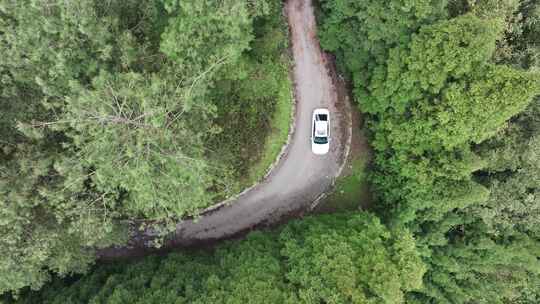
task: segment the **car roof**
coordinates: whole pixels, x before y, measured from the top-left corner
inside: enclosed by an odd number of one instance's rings
[[[315,132],[316,136],[327,136],[328,130],[328,123],[325,121],[316,121],[315,124]]]

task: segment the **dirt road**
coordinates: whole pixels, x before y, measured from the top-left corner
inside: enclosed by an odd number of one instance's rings
[[[316,24],[311,0],[288,0],[285,5],[288,19],[294,60],[294,74],[296,104],[295,119],[295,127],[289,144],[286,148],[283,156],[264,181],[241,195],[232,203],[202,216],[195,221],[187,220],[178,224],[175,234],[164,244],[166,248],[190,245],[230,237],[262,224],[273,223],[299,211],[308,209],[312,202],[331,187],[333,180],[339,173],[346,157],[347,145],[351,134],[350,121],[350,105],[344,100],[338,100],[331,72],[327,67],[328,58],[321,50],[316,35]],[[322,157],[311,153],[310,138],[312,110],[319,107],[329,108],[331,115],[331,145],[330,152]],[[99,253],[103,259],[129,255],[129,251],[140,251],[141,244],[134,243],[132,248],[105,250]]]

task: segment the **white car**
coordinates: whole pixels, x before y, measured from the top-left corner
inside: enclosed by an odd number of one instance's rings
[[[312,120],[311,144],[313,153],[319,155],[325,154],[329,151],[330,133],[330,120],[329,113],[328,109],[318,108],[313,111]]]

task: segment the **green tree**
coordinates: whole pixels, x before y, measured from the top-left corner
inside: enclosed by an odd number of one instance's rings
[[[170,77],[159,75],[147,76],[131,73],[111,75],[103,73],[93,79],[92,89],[74,88],[77,97],[68,100],[65,119],[71,127],[68,134],[77,147],[74,157],[86,167],[93,167],[91,180],[97,191],[107,194],[124,195],[118,200],[123,213],[132,217],[140,217],[161,219],[195,213],[199,208],[207,206],[211,198],[211,193],[206,190],[212,185],[213,176],[211,166],[204,157],[202,149],[202,140],[213,128],[211,122],[199,119],[210,113],[212,105],[204,105],[205,101],[199,96],[187,96],[182,86],[170,85]]]
[[[144,218],[167,222],[212,204],[212,200],[230,195],[235,188],[230,163],[222,162],[209,153],[211,139],[220,132],[218,106],[227,107],[226,103],[218,105],[211,96],[217,71],[227,63],[232,65],[240,59],[254,37],[253,18],[270,13],[270,7],[266,1],[229,1],[218,6],[198,1],[103,1],[86,0],[74,2],[4,1],[0,3],[0,72],[0,135],[0,214],[0,248],[0,293],[29,286],[37,290],[48,278],[50,270],[61,275],[85,271],[93,261],[94,249],[121,243],[127,236],[118,219]]]
[[[1,127],[2,136],[0,158],[1,190],[0,209],[2,213],[0,247],[2,251],[0,285],[0,292],[19,289],[26,286],[37,289],[49,278],[48,270],[52,270],[61,275],[85,271],[94,258],[93,248],[107,246],[122,240],[117,227],[106,214],[107,207],[100,202],[111,199],[86,187],[90,170],[77,162],[73,162],[70,156],[70,139],[61,131],[37,125],[41,122],[56,120],[64,103],[64,96],[70,95],[69,82],[78,78],[83,82],[96,73],[97,64],[110,64],[106,52],[112,50],[109,43],[114,34],[106,28],[113,21],[105,17],[100,21],[95,17],[98,13],[89,1],[50,6],[45,3],[11,2],[0,4],[0,33],[0,48],[4,56],[0,59],[0,75],[2,79],[0,102],[3,109]]]
[[[217,3],[211,0],[195,1],[164,0],[165,7],[170,15],[168,25],[162,35],[161,50],[170,58],[178,63],[182,69],[202,71],[207,67],[225,62],[229,60],[234,62],[248,46],[253,37],[252,30],[252,17],[246,0],[228,0]]]
[[[288,268],[287,279],[298,288],[297,292],[302,303],[363,303],[367,302],[396,303],[403,302],[404,292],[417,289],[422,286],[422,277],[425,269],[416,250],[414,241],[409,232],[391,233],[374,217],[363,213],[352,217],[340,216],[307,219],[288,225],[281,234],[281,238],[284,243],[282,254],[288,258]]]
[[[408,49],[392,49],[388,62],[387,76],[370,84],[373,94],[370,99],[366,99],[359,105],[369,109],[373,103],[378,107],[376,120],[370,125],[374,133],[373,147],[380,152],[375,159],[377,166],[373,180],[385,202],[398,207],[395,213],[401,220],[414,222],[416,210],[430,209],[425,217],[441,216],[455,208],[463,208],[471,204],[480,202],[486,191],[471,181],[471,173],[479,169],[485,164],[470,151],[470,144],[480,142],[495,134],[504,124],[506,120],[523,110],[540,88],[534,74],[488,63],[492,53],[498,31],[492,24],[469,14],[450,20],[424,27],[413,38]],[[437,79],[429,77],[424,71],[439,65],[447,65]],[[477,64],[457,64],[464,58]],[[458,53],[457,62],[451,57]],[[381,107],[386,102],[390,108]],[[477,33],[473,35],[464,35],[468,32]]]
[[[390,231],[373,215],[359,213],[346,215],[329,215],[312,217],[290,223],[280,232],[256,232],[249,234],[245,240],[230,242],[220,246],[211,253],[206,252],[176,253],[163,257],[149,257],[135,263],[98,266],[90,275],[62,281],[56,280],[40,292],[27,292],[16,302],[21,303],[122,303],[228,303],[232,304],[249,303],[398,303],[403,302],[403,292],[420,288],[422,283],[421,279],[425,269],[410,233],[406,231]]]
[[[448,14],[440,13],[419,21],[411,15],[403,14],[399,24],[377,19],[390,13],[373,11],[374,18],[363,20],[356,17],[365,14],[347,1],[323,1],[322,27],[323,47],[335,52],[341,64],[352,76],[355,97],[362,111],[367,113],[367,124],[372,134],[372,144],[375,150],[374,167],[371,177],[379,201],[376,209],[391,225],[408,227],[415,233],[418,248],[427,267],[423,288],[407,295],[407,301],[414,303],[497,303],[534,301],[538,294],[534,285],[538,283],[538,237],[534,234],[537,166],[535,137],[530,134],[535,118],[518,127],[513,124],[516,115],[523,111],[539,92],[538,74],[524,70],[536,59],[535,6],[529,1],[448,1]],[[386,51],[364,51],[381,49],[381,41],[366,39],[365,29],[393,27],[380,34],[400,32],[404,37],[401,44],[386,45]],[[426,9],[437,13],[436,5]],[[410,24],[404,32],[402,24]]]
[[[378,69],[387,60],[389,50],[401,45],[407,45],[411,39],[411,34],[417,31],[422,25],[432,23],[445,15],[445,8],[446,0],[409,0],[405,1],[399,0],[386,1],[366,0],[321,0],[322,12],[321,23],[319,35],[322,47],[336,54],[339,65],[343,71],[349,73],[354,84],[355,99],[361,101],[370,95],[366,91],[366,85],[370,83],[372,78],[379,78]]]

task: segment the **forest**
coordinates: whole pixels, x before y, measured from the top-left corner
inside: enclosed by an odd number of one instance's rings
[[[35,290],[49,280],[51,272],[61,275],[84,272],[95,259],[95,249],[125,243],[129,221],[147,219],[164,231],[179,218],[193,214],[219,200],[234,194],[261,175],[259,167],[266,167],[277,151],[268,151],[266,140],[274,145],[286,139],[291,98],[288,73],[289,59],[286,53],[288,43],[280,5],[271,1],[225,1],[218,7],[211,1],[103,1],[99,0],[59,1],[0,1],[0,75],[1,79],[0,154],[0,293],[29,286]],[[285,127],[271,124],[269,113],[275,113],[276,122],[285,120]]]
[[[306,216],[270,230],[252,232],[242,240],[226,241],[211,249],[192,249],[128,262],[96,263],[94,250],[126,242],[126,221],[140,219],[158,221],[166,232],[168,224],[239,191],[263,158],[269,112],[280,113],[290,97],[288,35],[281,2],[268,0],[38,1],[0,1],[0,91],[0,147],[0,302],[13,303],[471,303],[540,304],[540,4],[533,0],[320,0],[315,3],[321,47],[335,57],[337,68],[350,83],[356,110],[362,113],[374,157],[366,172],[374,200],[370,209]],[[255,142],[255,151],[246,152],[242,147]],[[236,116],[233,125],[222,122]]]
[[[396,1],[383,4],[377,1],[321,1],[321,45],[337,55],[338,62],[354,84],[354,96],[361,111],[365,113],[375,155],[370,178],[377,203],[375,212],[391,227],[407,227],[413,234],[427,270],[423,278],[423,287],[407,294],[407,303],[539,303],[539,235],[536,226],[540,201],[540,148],[539,144],[540,110],[538,67],[540,63],[540,6],[534,1]]]

